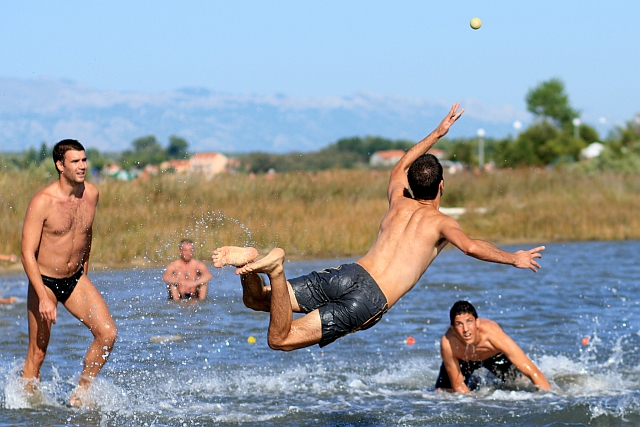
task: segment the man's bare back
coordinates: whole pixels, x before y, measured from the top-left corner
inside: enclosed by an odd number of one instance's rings
[[[463,233],[457,221],[439,211],[441,198],[444,191],[444,182],[442,178],[432,200],[413,196],[409,193],[410,185],[407,174],[416,160],[427,152],[440,138],[446,134],[449,128],[463,113],[464,109],[458,111],[459,104],[456,104],[434,132],[410,149],[401,159],[392,170],[388,189],[389,209],[381,221],[378,236],[374,244],[367,254],[356,262],[365,268],[378,284],[386,296],[390,307],[396,303],[403,295],[412,289],[447,243],[451,243],[468,255],[487,261],[510,264],[520,268],[530,268],[534,271],[541,266],[534,260],[545,247],[540,247],[527,251],[520,251],[514,254],[503,251],[488,243],[473,239]]]
[[[438,211],[438,202],[417,200],[402,195],[402,198],[393,198],[390,202],[390,208],[381,223],[378,236],[373,246],[365,256],[356,262],[363,266],[376,281],[386,296],[390,307],[394,305],[404,294],[411,290],[443,248],[448,243],[441,233],[441,228],[450,218]]]

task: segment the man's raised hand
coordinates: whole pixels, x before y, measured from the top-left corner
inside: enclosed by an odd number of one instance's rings
[[[449,112],[441,122],[436,129],[436,132],[439,138],[443,137],[447,133],[449,129],[460,117],[464,111],[464,107],[459,111],[457,111],[461,103],[457,102],[458,103],[454,104]]]

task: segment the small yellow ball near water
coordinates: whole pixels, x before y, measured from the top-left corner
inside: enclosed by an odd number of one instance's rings
[[[475,17],[471,19],[470,24],[471,28],[475,30],[479,29],[481,27],[482,23],[482,22],[479,18]]]
[[[247,340],[248,343],[251,344],[255,344],[256,342],[256,341],[255,337],[251,336],[249,336]]]

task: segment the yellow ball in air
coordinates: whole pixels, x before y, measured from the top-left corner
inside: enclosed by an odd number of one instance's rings
[[[482,22],[479,18],[475,17],[471,19],[470,24],[471,28],[475,30],[479,29],[481,27],[482,23]]]

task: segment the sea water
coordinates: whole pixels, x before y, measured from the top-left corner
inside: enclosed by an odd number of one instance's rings
[[[316,346],[291,352],[276,352],[267,347],[268,314],[243,307],[239,280],[232,268],[214,269],[206,302],[168,302],[161,269],[105,270],[89,273],[107,303],[120,332],[111,357],[89,392],[97,407],[76,409],[68,405],[92,334],[60,305],[42,372],[39,395],[30,397],[23,395],[20,376],[28,342],[26,312],[27,281],[24,274],[0,277],[0,293],[18,296],[18,302],[0,307],[0,426],[496,426],[640,426],[640,313],[640,241],[547,244],[538,273],[474,260],[453,249],[443,252],[411,292],[398,302],[374,328],[347,336],[322,349]],[[553,386],[553,392],[537,392],[527,380],[502,386],[485,370],[476,371],[481,387],[474,396],[433,392],[440,364],[439,340],[448,327],[448,309],[458,299],[470,300],[481,316],[496,320],[542,370]],[[352,258],[286,262],[286,272],[289,277],[349,262]],[[407,344],[407,337],[414,337],[414,345]],[[532,244],[505,249],[531,248]]]

